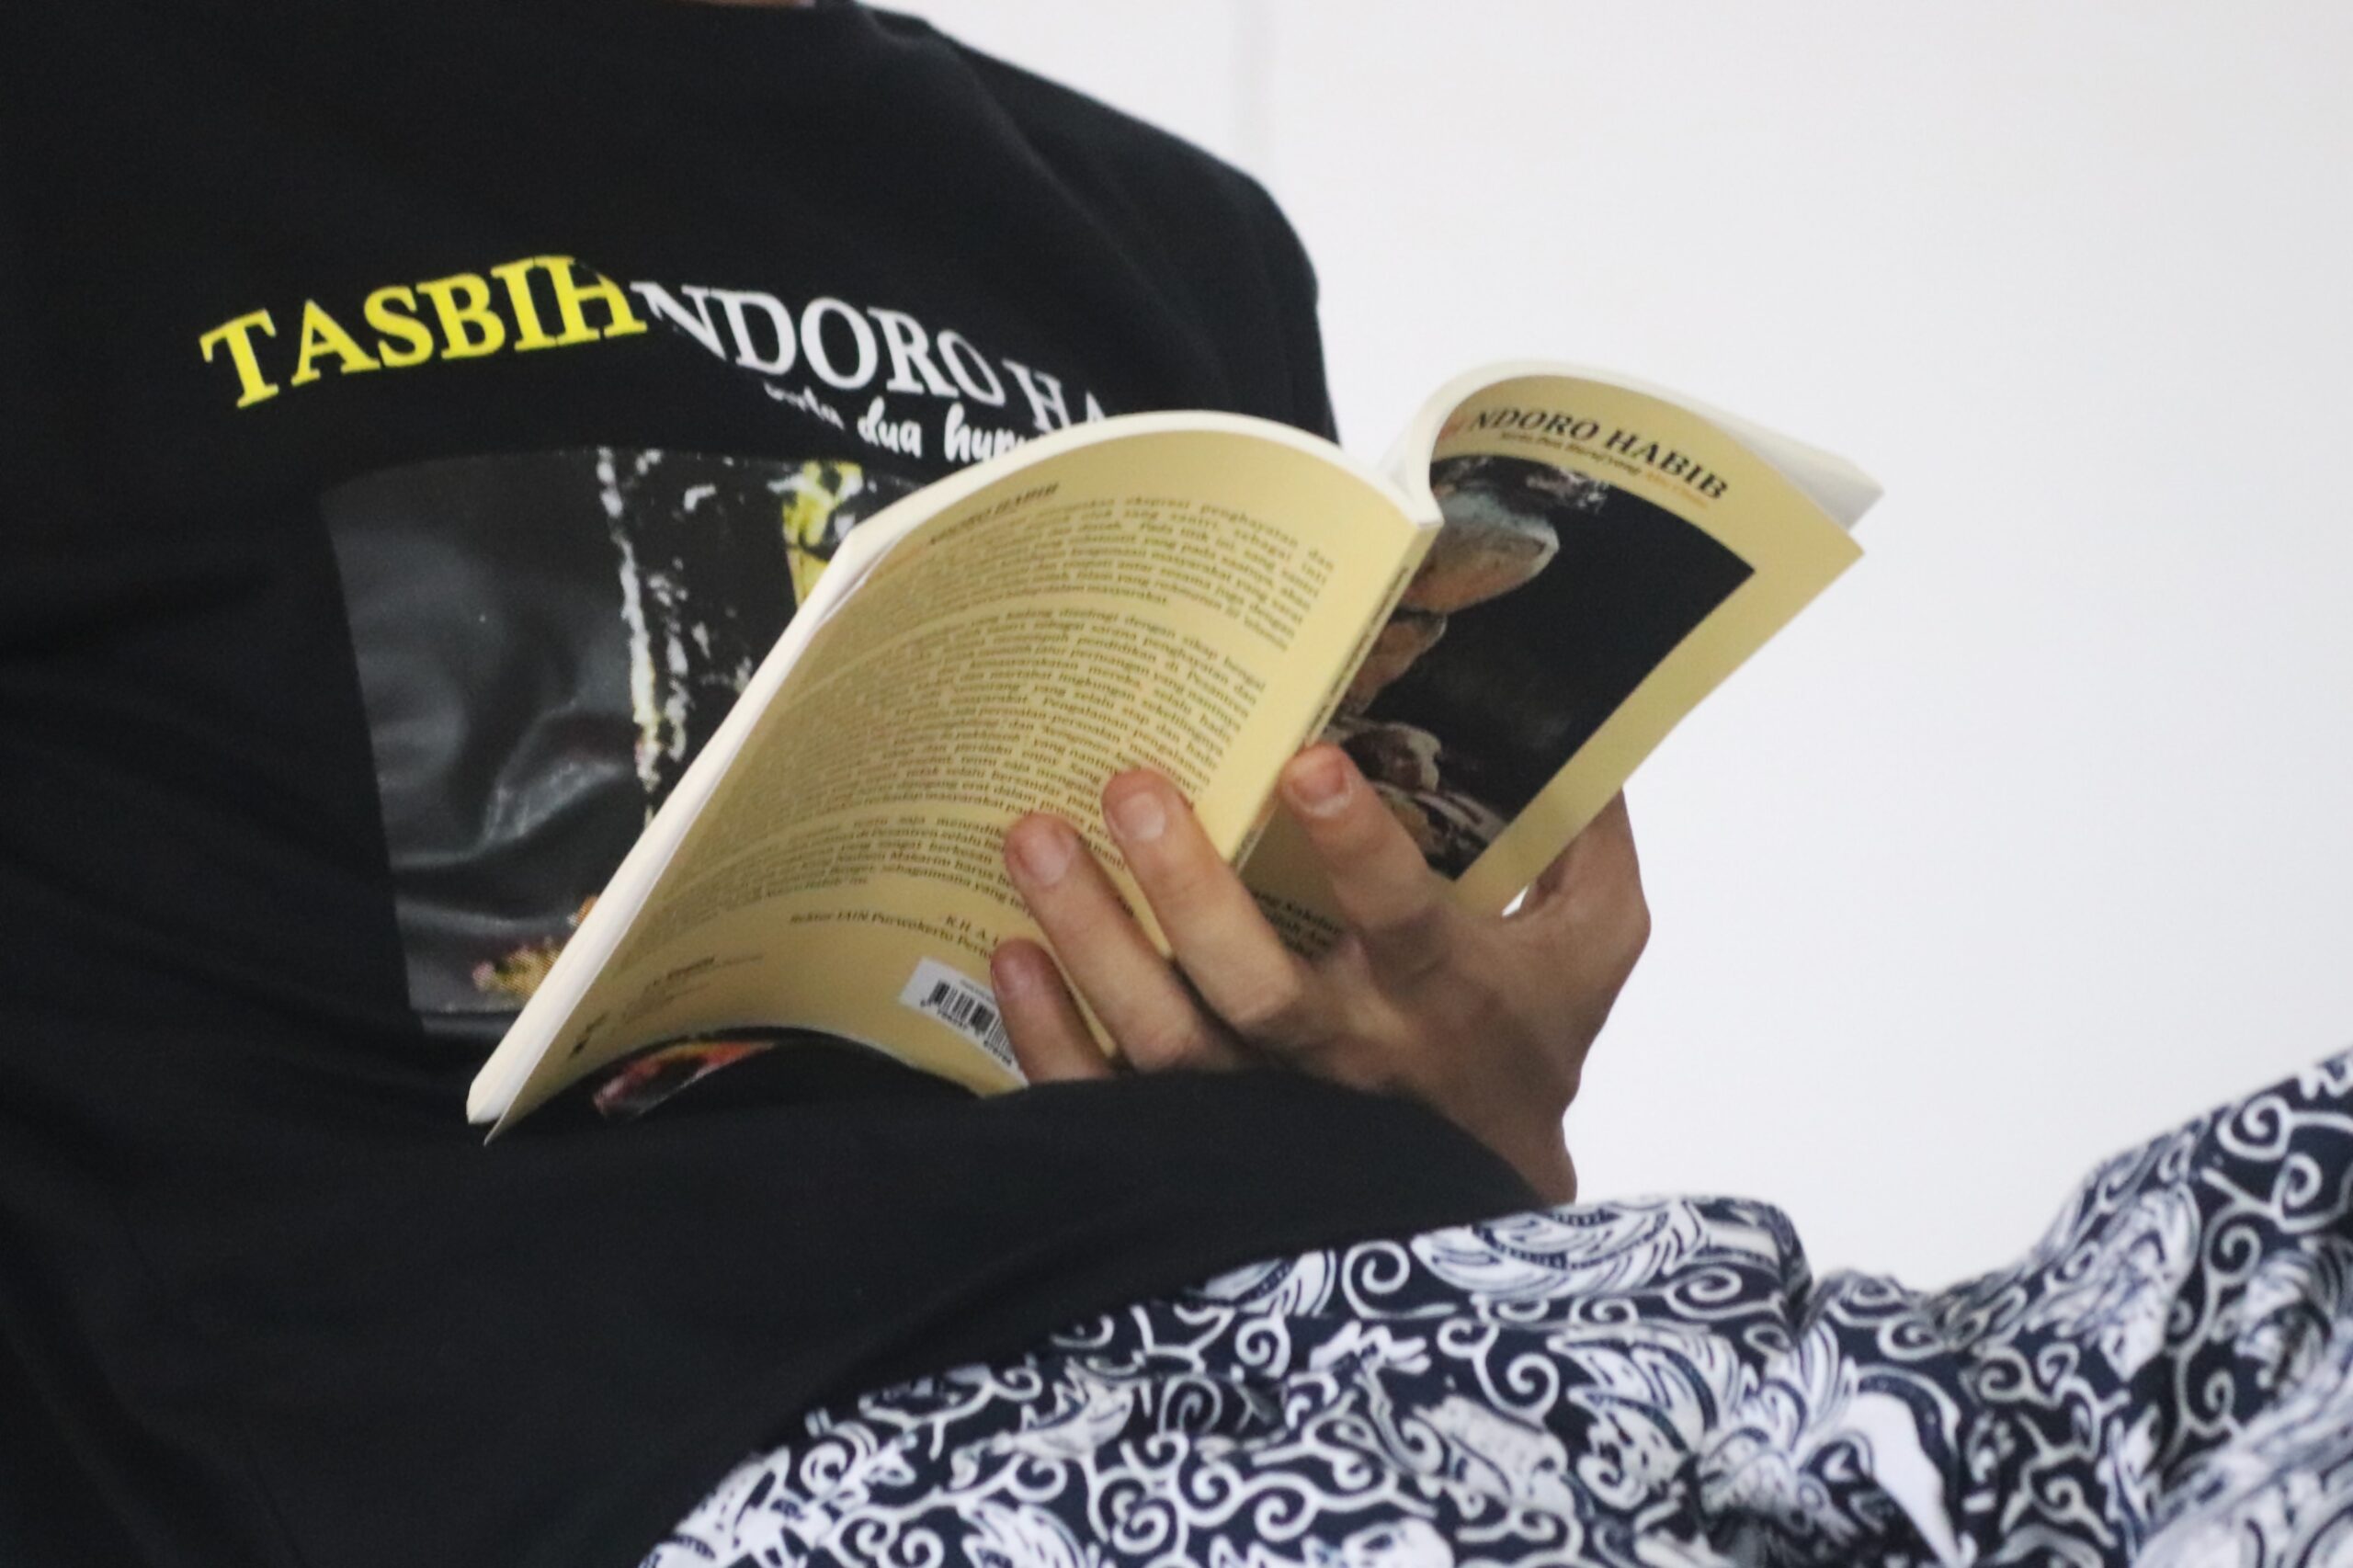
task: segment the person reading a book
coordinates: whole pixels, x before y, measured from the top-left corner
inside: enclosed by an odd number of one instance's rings
[[[1192,1562],[1240,1568],[1538,1561],[2120,1561],[2138,1546],[2316,1559],[2342,1537],[2351,1069],[2338,1061],[2111,1167],[2018,1270],[1931,1298],[1847,1277],[1814,1285],[1784,1218],[1745,1199],[1551,1206],[1574,1181],[1558,1118],[1647,926],[1623,804],[1606,809],[1508,919],[1449,907],[1426,869],[1496,825],[1465,780],[1435,778],[1420,725],[1372,722],[1290,764],[1281,795],[1336,887],[1347,940],[1317,964],[1284,957],[1165,781],[1127,772],[1109,785],[1105,824],[1176,957],[1143,944],[1074,840],[1092,812],[1021,824],[1008,862],[1049,945],[1008,945],[992,971],[1035,1088],[986,1097],[840,1041],[737,1041],[650,1115],[608,1124],[590,1083],[487,1147],[462,1118],[472,1084],[777,643],[876,513],[985,459],[1116,414],[1201,409],[1331,433],[1311,268],[1267,192],[1201,151],[905,19],[859,5],[698,6],[660,0],[328,7],[287,0],[0,6],[0,1561],[322,1568]],[[1450,473],[1490,526],[1442,602],[1407,605],[1372,664],[1476,643],[1461,607],[1564,545],[1534,513],[1618,528],[1608,487],[1477,450]],[[1627,437],[1626,462],[1681,484],[1690,446]],[[857,750],[873,707],[799,741]],[[1746,570],[1695,543],[1718,594]],[[1090,1009],[1131,1066],[1089,1054]]]
[[[1218,409],[1329,432],[1311,272],[1289,225],[1254,181],[1159,132],[900,18],[853,4],[744,8],[597,0],[593,13],[424,2],[392,18],[260,0],[167,9],[97,1],[9,10],[0,27],[0,475],[12,552],[0,582],[0,722],[11,737],[0,863],[0,1544],[121,1562],[589,1564],[642,1553],[741,1460],[826,1395],[1017,1350],[1059,1325],[1259,1257],[1527,1208],[1528,1180],[1444,1115],[1296,1071],[1133,1073],[983,1100],[864,1051],[808,1043],[741,1061],[630,1126],[566,1125],[562,1106],[487,1150],[461,1119],[469,1079],[847,532],[886,504],[1009,443],[1133,409]],[[1572,1050],[1528,1071],[1557,1100]],[[1565,1164],[1532,1143],[1518,1156],[1565,1181]],[[1052,1052],[1054,1011],[1021,1038]]]

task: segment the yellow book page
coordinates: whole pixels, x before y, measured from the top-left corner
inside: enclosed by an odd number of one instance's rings
[[[1228,429],[1140,433],[1062,452],[981,488],[893,544],[811,640],[687,834],[628,931],[517,1096],[509,1116],[523,1114],[568,1081],[654,1041],[750,1027],[804,1027],[861,1040],[923,1069],[986,1092],[1019,1083],[985,990],[986,957],[1008,935],[1036,934],[1000,864],[1004,833],[1026,811],[1053,810],[1078,828],[1134,905],[1142,902],[1100,824],[1099,788],[1112,773],[1142,763],[1160,768],[1188,793],[1212,841],[1236,856],[1261,823],[1276,773],[1328,712],[1339,679],[1427,538],[1387,486],[1343,464],[1324,444]]]
[[[1489,912],[1503,910],[1598,812],[1671,729],[1860,554],[1849,535],[1801,489],[1736,437],[1683,406],[1630,389],[1557,375],[1515,376],[1474,389],[1438,426],[1427,474],[1447,522],[1327,733],[1349,750],[1464,905]],[[1288,819],[1274,824],[1245,867],[1251,886],[1292,946],[1313,953],[1338,934],[1328,885]]]

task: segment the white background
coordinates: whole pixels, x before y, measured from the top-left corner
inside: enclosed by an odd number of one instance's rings
[[[1771,1198],[1795,1217],[1815,1259],[1938,1283],[2024,1249],[2089,1162],[2353,1040],[2353,7],[2336,3],[1595,4],[1588,0],[898,0],[970,41],[1108,98],[1252,169],[1285,204],[1320,266],[1330,368],[1345,436],[1369,457],[1436,382],[1476,359],[1570,357],[1666,382],[1855,458],[1890,492],[1862,529],[1867,560],[1671,739],[1630,790],[1656,924],[1654,944],[1597,1051],[1570,1127],[1589,1197],[1702,1189]]]

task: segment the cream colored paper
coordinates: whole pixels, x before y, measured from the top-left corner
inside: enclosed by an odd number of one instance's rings
[[[1392,472],[1407,478],[1443,473],[1449,460],[1485,455],[1539,464],[1597,481],[1657,507],[1661,528],[1688,524],[1747,566],[1748,575],[1660,656],[1581,743],[1545,762],[1551,779],[1527,800],[1498,802],[1495,814],[1508,823],[1454,880],[1456,896],[1473,910],[1502,912],[1599,811],[1680,720],[1860,555],[1846,528],[1877,496],[1877,486],[1850,464],[1723,415],[1703,416],[1692,405],[1646,388],[1557,368],[1527,364],[1475,372],[1440,391],[1392,452]],[[1328,884],[1293,824],[1278,820],[1245,863],[1245,877],[1290,943],[1303,952],[1319,951],[1339,934]],[[1439,746],[1435,769],[1448,767],[1447,746],[1475,751],[1482,736],[1451,733],[1446,713],[1415,717]],[[1546,590],[1541,574],[1514,592],[1531,603]],[[1411,821],[1417,807],[1405,792],[1392,790],[1400,816]],[[1442,632],[1425,658],[1456,657]],[[1435,570],[1449,546],[1442,537],[1424,570]]]
[[[1048,809],[1080,825],[1132,903],[1133,886],[1099,826],[1098,790],[1113,771],[1149,763],[1185,788],[1213,842],[1237,855],[1261,821],[1277,770],[1318,729],[1370,624],[1375,625],[1428,534],[1427,510],[1309,437],[1227,416],[1150,416],[1023,451],[927,491],[866,526],[889,541],[837,559],[821,593],[743,706],[648,835],[666,848],[615,880],[477,1084],[474,1116],[519,1117],[575,1078],[654,1041],[746,1027],[801,1027],[845,1036],[980,1090],[1020,1081],[978,1030],[954,1027],[955,987],[909,988],[921,965],[946,965],[983,988],[988,952],[1007,935],[1033,933],[998,859],[1004,833],[1024,811]],[[944,1007],[930,1013],[904,998],[937,994]]]

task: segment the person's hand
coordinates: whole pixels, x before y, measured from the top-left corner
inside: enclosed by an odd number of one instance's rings
[[[1284,948],[1235,872],[1213,851],[1179,791],[1149,769],[1121,773],[1103,791],[1107,824],[1173,949],[1174,963],[1158,954],[1075,831],[1054,816],[1034,813],[1016,824],[1006,843],[1009,873],[1054,950],[1017,938],[1000,945],[991,963],[993,985],[1018,1062],[1032,1083],[1109,1075],[1114,1070],[1087,1028],[1073,991],[1093,1009],[1130,1068],[1283,1066],[1427,1102],[1507,1159],[1548,1203],[1572,1201],[1576,1180],[1561,1126],[1591,1045],[1647,940],[1649,919],[1623,796],[1616,798],[1546,870],[1510,917],[1475,915],[1460,909],[1396,820],[1340,748],[1319,744],[1291,761],[1282,777],[1281,795],[1327,870],[1348,935],[1321,960],[1307,963]]]

